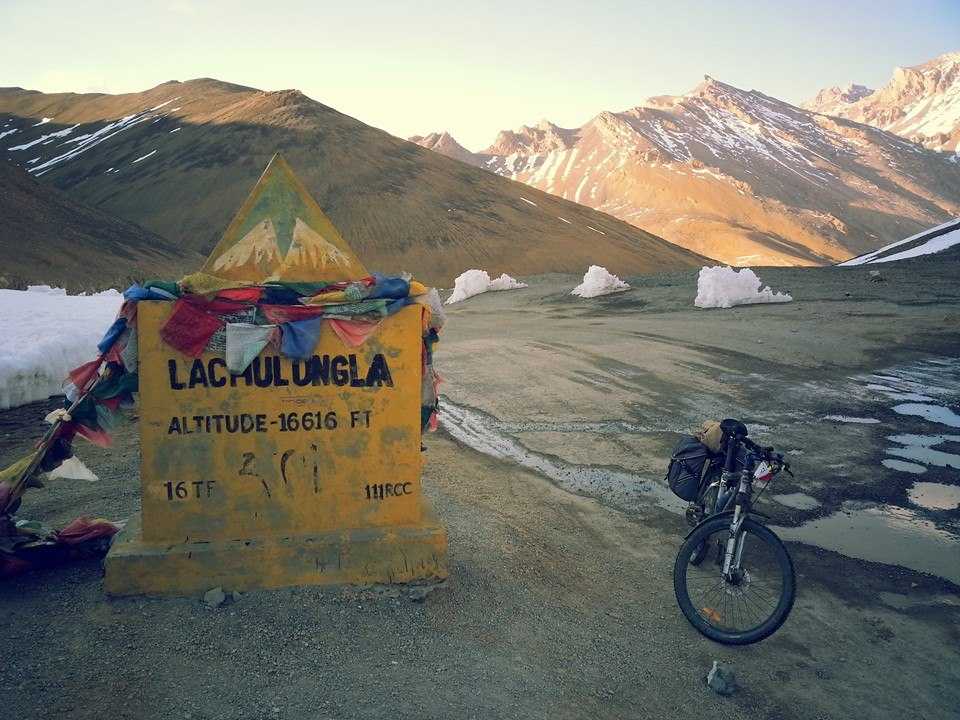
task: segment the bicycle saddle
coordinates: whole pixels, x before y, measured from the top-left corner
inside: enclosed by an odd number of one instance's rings
[[[730,418],[728,418],[721,421],[720,426],[724,434],[728,436],[733,436],[741,438],[745,438],[748,434],[748,430],[745,424],[737,420]]]

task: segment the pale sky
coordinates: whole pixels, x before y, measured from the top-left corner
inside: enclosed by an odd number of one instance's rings
[[[652,95],[685,93],[706,75],[798,103],[825,86],[853,81],[875,87],[886,82],[895,66],[914,65],[960,47],[960,0],[740,2],[697,2],[693,0],[550,2],[488,0],[474,3],[294,0],[244,1],[158,0],[154,2],[90,0],[0,0],[0,86],[18,86],[48,92],[125,92],[145,90],[167,80],[210,77],[269,90],[297,88],[316,100],[401,137],[446,129],[472,151],[490,144],[499,130],[548,119],[564,127],[578,127],[602,110],[624,110]]]

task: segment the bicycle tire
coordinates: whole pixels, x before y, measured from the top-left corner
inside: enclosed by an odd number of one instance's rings
[[[673,575],[675,595],[681,611],[691,625],[704,636],[718,643],[729,645],[744,645],[756,643],[768,637],[779,629],[789,616],[795,600],[796,584],[792,560],[781,540],[766,526],[749,517],[744,520],[742,529],[768,545],[773,549],[782,578],[782,592],[774,612],[762,623],[756,627],[742,632],[733,632],[722,630],[709,623],[693,606],[688,593],[686,579],[691,554],[713,534],[729,528],[730,516],[716,518],[703,524],[688,537],[681,547],[675,562]]]

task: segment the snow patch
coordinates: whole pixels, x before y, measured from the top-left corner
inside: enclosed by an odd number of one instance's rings
[[[64,137],[68,135],[80,125],[74,125],[74,126],[60,130],[55,132],[42,135],[41,137],[21,145],[8,147],[8,150],[13,151],[19,151],[24,150],[39,144],[48,144],[52,142],[54,138]]]
[[[150,157],[156,153],[158,151],[155,149],[150,152],[134,160],[131,164],[135,164],[140,162]]]
[[[43,117],[40,121],[32,126],[33,127],[37,127],[45,124],[50,122],[53,118],[45,117]]]
[[[629,285],[603,267],[595,265],[591,265],[585,274],[581,283],[570,294],[585,298],[590,298],[624,291],[630,289]]]
[[[942,224],[882,247],[874,251],[851,259],[838,264],[839,267],[847,267],[898,260],[942,251],[960,242],[960,220],[953,219]],[[919,245],[891,255],[885,255],[888,251],[920,239],[929,234],[934,234],[947,229],[955,225],[955,229],[939,235]]]
[[[75,455],[66,460],[59,466],[48,474],[48,479],[68,479],[90,481],[90,482],[97,481],[100,479]]]
[[[456,278],[452,295],[447,299],[446,304],[450,304],[462,301],[470,297],[489,291],[500,291],[524,288],[529,286],[504,273],[492,280],[487,272],[477,269],[469,269]]]
[[[123,301],[122,295],[114,290],[89,296],[69,296],[63,289],[46,286],[35,286],[29,291],[0,290],[0,333],[5,341],[0,349],[0,410],[44,399],[61,391],[61,384],[69,371],[97,356],[97,344],[114,319]]]
[[[929,421],[956,428],[960,428],[960,416],[949,408],[939,405],[916,403],[905,403],[894,406],[892,410],[897,413],[903,415],[919,416]]]
[[[537,208],[537,204],[535,202],[531,201],[526,198],[522,197],[520,197],[521,200]]]
[[[694,303],[697,308],[727,308],[739,305],[748,304],[788,302],[793,299],[791,295],[772,291],[769,287],[763,287],[760,278],[749,268],[735,270],[728,266],[705,267],[701,269],[698,278],[697,296]]]
[[[571,221],[559,216],[557,216],[558,219],[567,224],[572,224]]]
[[[28,285],[26,292],[39,293],[49,295],[53,295],[66,296],[67,294],[65,289],[44,284],[42,285]]]
[[[822,418],[824,420],[843,423],[858,424],[876,424],[880,423],[880,420],[873,418],[857,417],[838,415],[829,415]]]

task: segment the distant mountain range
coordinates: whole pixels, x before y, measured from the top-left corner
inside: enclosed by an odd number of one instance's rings
[[[846,118],[886,130],[920,143],[934,151],[960,151],[960,52],[946,53],[922,65],[895,69],[892,79],[880,89],[874,90],[852,83],[845,88],[829,88],[820,92],[813,100],[804,103],[803,107],[814,111]]]
[[[610,213],[689,249],[737,265],[788,264],[823,264],[846,259],[925,229],[960,214],[960,157],[932,150],[871,125],[794,106],[754,90],[746,91],[708,77],[686,95],[654,97],[624,112],[602,112],[580,128],[565,129],[547,121],[499,134],[490,148],[470,154],[446,132],[410,139],[421,145],[564,198]],[[954,54],[900,74],[910,78],[898,92],[853,86],[822,91],[810,106],[837,112],[886,98],[906,102],[902,112],[874,113],[872,119],[927,115],[922,128],[953,127],[936,141],[946,148],[957,129],[952,100],[960,90]]]
[[[582,272],[596,262],[619,274],[695,267],[705,259],[611,216],[446,158],[366,125],[295,91],[267,92],[210,79],[165,83],[144,92],[120,95],[88,94],[47,94],[16,88],[0,88],[0,147],[4,156],[47,186],[57,187],[74,199],[147,228],[157,248],[178,248],[186,259],[209,253],[274,153],[280,150],[368,269],[389,272],[409,270],[427,282],[449,287],[456,275],[471,267],[517,275],[547,272]],[[269,263],[269,227],[249,239],[253,261]],[[8,251],[17,241],[7,228],[0,228],[4,267],[23,269],[16,253]],[[86,268],[113,261],[108,245],[100,258],[87,257]],[[145,249],[133,242],[127,252],[135,257]]]
[[[0,287],[21,287],[27,284],[49,284],[75,291],[99,290],[109,286],[123,289],[133,281],[153,277],[179,277],[186,271],[194,269],[203,260],[199,254],[182,248],[139,226],[77,201],[57,189],[39,182],[21,168],[0,159]]]

